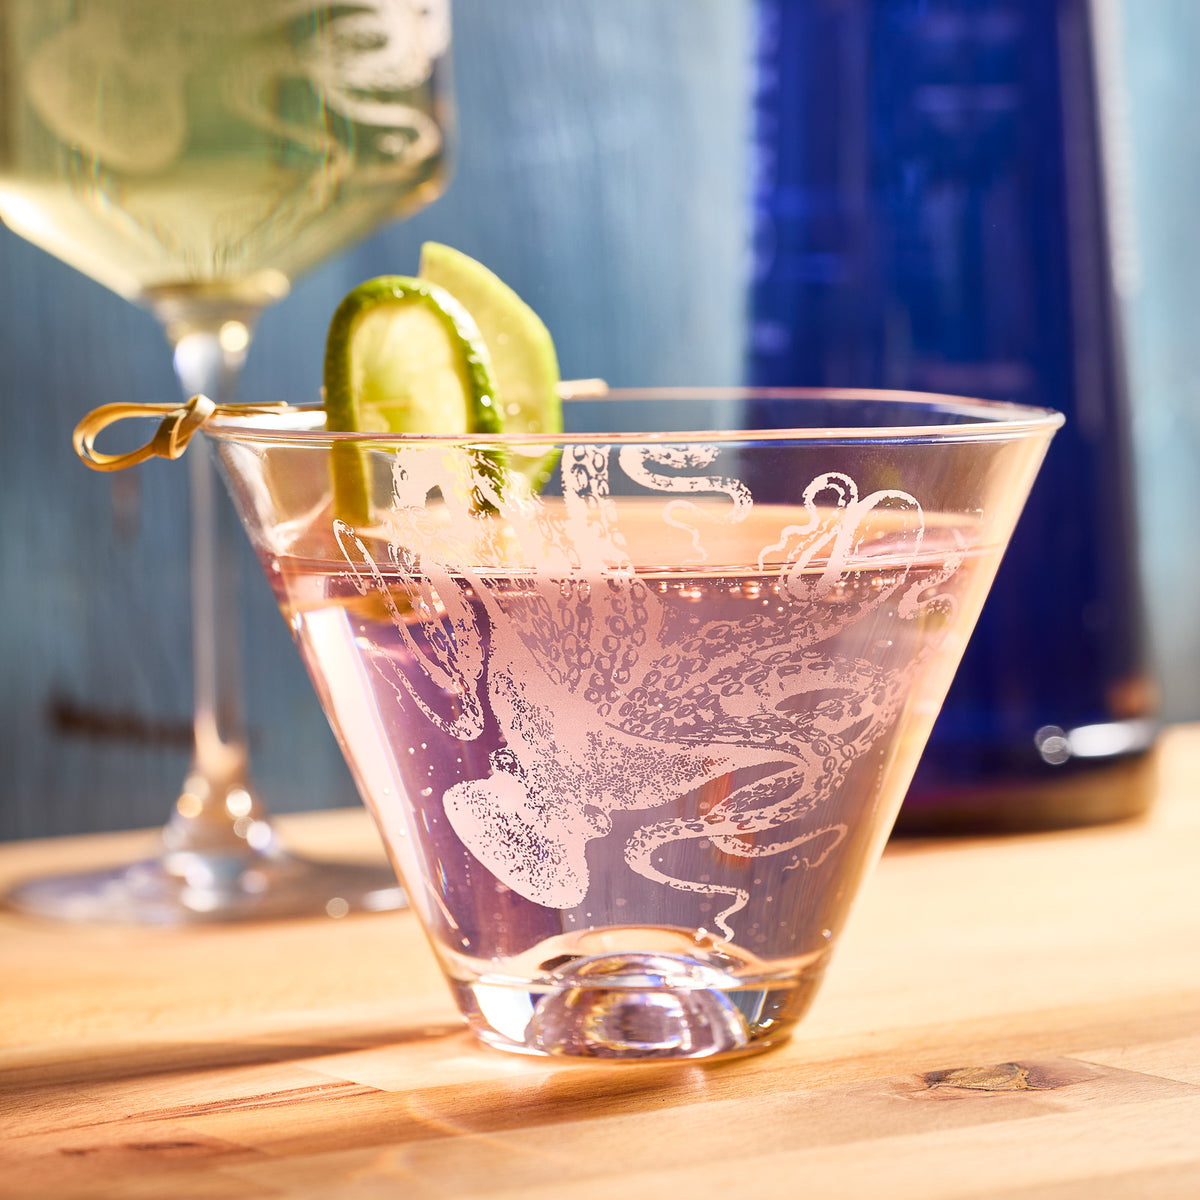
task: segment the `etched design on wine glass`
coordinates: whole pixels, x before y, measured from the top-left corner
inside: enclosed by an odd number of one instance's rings
[[[330,108],[362,124],[385,126],[398,124],[399,111],[407,118],[415,111],[399,104],[394,95],[419,87],[430,77],[435,63],[448,52],[452,36],[448,0],[368,0],[333,16],[301,50],[301,59],[311,80],[323,88]],[[431,121],[427,123],[440,143],[440,131]]]
[[[889,742],[913,683],[951,622],[956,601],[940,588],[956,574],[965,552],[942,547],[933,569],[913,573],[926,537],[926,518],[916,497],[897,489],[860,495],[853,478],[833,471],[811,481],[786,523],[767,523],[754,565],[722,562],[719,533],[750,518],[755,502],[739,479],[693,473],[717,459],[717,446],[624,446],[614,457],[627,480],[674,497],[641,510],[641,519],[683,532],[694,550],[685,572],[667,580],[631,556],[620,510],[610,495],[614,447],[572,444],[563,452],[561,501],[533,495],[519,476],[460,453],[405,447],[395,453],[392,506],[373,545],[339,521],[333,529],[356,591],[382,601],[403,653],[374,640],[364,655],[397,698],[447,737],[471,743],[492,730],[487,774],[448,785],[441,796],[447,821],[464,846],[504,887],[544,908],[570,910],[583,904],[592,885],[589,845],[610,836],[624,840],[621,852],[605,856],[650,883],[712,900],[710,924],[731,944],[750,893],[742,883],[689,873],[677,848],[701,841],[729,860],[782,859],[783,871],[814,871],[834,855],[847,836],[847,813],[833,803],[856,765]],[[865,654],[848,630],[875,621],[893,652]],[[684,796],[706,794],[704,810],[681,812]],[[621,812],[645,814],[631,828]]]

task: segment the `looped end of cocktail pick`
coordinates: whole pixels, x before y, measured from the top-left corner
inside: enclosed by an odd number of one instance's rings
[[[92,469],[108,472],[121,470],[142,463],[153,456],[173,460],[183,455],[193,435],[215,414],[231,416],[276,412],[288,407],[285,403],[261,405],[218,405],[201,393],[181,405],[154,403],[117,403],[99,407],[83,418],[74,429],[73,446],[80,459]],[[121,454],[109,454],[95,449],[95,440],[103,431],[122,420],[155,416],[162,418],[152,440],[135,449]]]

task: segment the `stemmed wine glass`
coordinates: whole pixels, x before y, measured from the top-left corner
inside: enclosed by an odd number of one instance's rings
[[[87,0],[0,0],[0,217],[13,231],[154,314],[166,332],[183,392],[229,403],[260,311],[286,295],[295,276],[437,197],[446,185],[450,100],[450,0],[356,0],[351,6],[308,0]],[[24,910],[65,919],[171,923],[394,907],[404,898],[388,868],[314,862],[289,855],[279,846],[265,809],[251,786],[238,664],[236,610],[228,559],[236,529],[206,453],[190,455],[194,732],[193,762],[164,831],[160,856],[109,871],[33,880],[10,892],[9,901]]]

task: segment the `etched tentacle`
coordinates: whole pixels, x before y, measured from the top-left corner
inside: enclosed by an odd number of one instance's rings
[[[392,590],[361,538],[344,521],[334,521],[333,532],[351,573],[351,581],[361,596],[375,592],[382,602],[392,624],[413,660],[436,686],[454,695],[459,710],[449,718],[431,708],[405,673],[386,656],[374,656],[374,661],[417,705],[430,721],[447,733],[469,740],[479,737],[484,727],[483,709],[475,687],[483,672],[484,651],[475,618],[456,583],[444,572],[425,564],[423,577],[401,572],[398,579],[407,597],[411,613],[426,634],[427,650],[412,637],[411,622],[401,613]]]
[[[725,476],[689,476],[665,473],[651,468],[660,466],[675,470],[707,466],[719,455],[716,446],[630,446],[622,446],[618,456],[619,464],[631,480],[654,490],[677,493],[715,493],[727,496],[732,503],[729,512],[710,518],[733,525],[747,518],[753,504],[749,488],[739,480]],[[705,562],[707,555],[701,543],[699,516],[702,510],[690,500],[670,501],[662,507],[664,524],[688,534],[696,555],[684,565]]]

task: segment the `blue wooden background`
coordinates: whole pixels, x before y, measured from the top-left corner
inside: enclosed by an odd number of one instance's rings
[[[449,241],[490,264],[547,318],[567,375],[603,375],[615,383],[725,383],[740,378],[747,240],[749,0],[454,0],[460,132],[456,176],[445,198],[300,282],[290,297],[265,316],[248,358],[243,399],[310,399],[319,383],[324,328],[340,296],[365,276],[414,269],[421,240]],[[165,817],[186,768],[190,692],[185,469],[181,464],[154,463],[133,474],[102,476],[83,469],[70,450],[70,430],[87,409],[114,400],[176,398],[166,345],[152,319],[0,228],[0,838],[157,824]],[[1200,41],[1200,5],[1193,0],[1100,0],[1117,24],[1116,59],[1125,80],[1122,148],[1125,239],[1122,263],[1135,397],[1147,587],[1168,717],[1200,717],[1200,534],[1188,505],[1200,455],[1200,351],[1194,292],[1200,273],[1200,241],[1191,198],[1200,193],[1200,90],[1192,62]],[[255,564],[246,553],[242,572],[247,701],[257,783],[273,811],[355,803],[353,787]]]
[[[1135,416],[1134,433],[1139,475],[1144,576],[1166,716],[1178,719],[1200,719],[1200,530],[1194,509],[1200,472],[1200,302],[1196,299],[1200,272],[1200,220],[1196,215],[1200,188],[1200,78],[1195,67],[1200,47],[1200,3],[1188,0],[1107,0],[1102,7],[1113,10],[1120,37],[1114,55],[1120,75],[1114,115],[1118,224],[1124,226],[1119,271],[1124,298]]]

